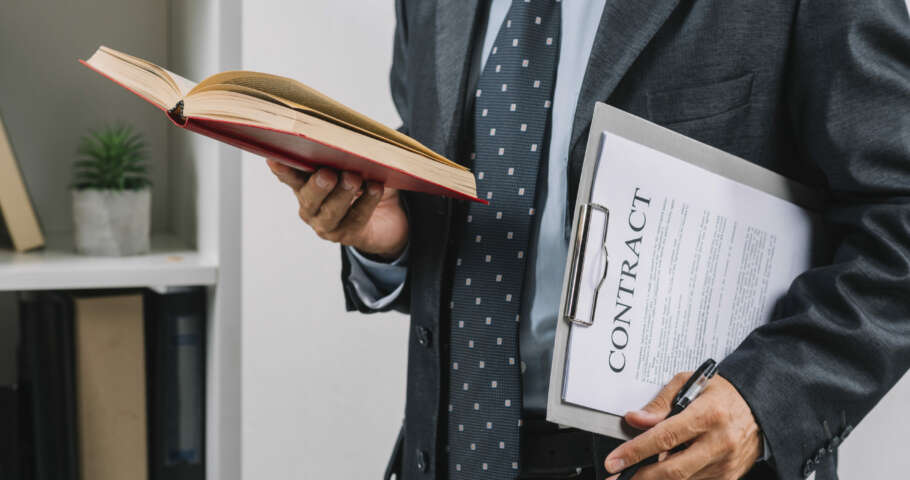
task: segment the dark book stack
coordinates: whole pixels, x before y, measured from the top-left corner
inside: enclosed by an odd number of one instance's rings
[[[21,480],[21,475],[19,465],[20,461],[19,438],[19,394],[17,385],[1,385],[0,390],[0,479],[6,479]]]
[[[20,297],[20,390],[23,404],[19,408],[29,414],[21,418],[20,429],[27,432],[23,437],[31,442],[19,442],[27,456],[20,464],[23,478],[33,478],[37,480],[75,480],[79,478],[76,424],[76,410],[72,304],[66,296],[52,293],[24,294]]]
[[[80,457],[77,401],[80,370],[77,366],[74,297],[65,293],[21,293],[19,302],[20,342],[18,357],[18,385],[0,385],[0,480],[81,480]],[[148,470],[150,480],[205,480],[205,388],[206,290],[202,288],[183,288],[163,294],[147,290],[142,297],[144,307],[145,377],[148,437]]]
[[[205,367],[206,297],[204,288],[187,288],[169,291],[166,295],[150,291],[145,296],[146,322],[147,362],[149,405],[149,462],[151,480],[205,480]]]

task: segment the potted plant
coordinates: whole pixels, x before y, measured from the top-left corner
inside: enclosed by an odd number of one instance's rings
[[[74,179],[72,193],[75,243],[77,252],[92,255],[119,256],[140,254],[148,251],[150,246],[151,194],[151,183],[147,177],[146,150],[142,136],[126,125],[106,127],[83,137],[78,149],[79,158],[74,164]]]

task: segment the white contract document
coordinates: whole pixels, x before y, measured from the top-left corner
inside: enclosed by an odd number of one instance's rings
[[[587,210],[583,228],[576,228],[578,262],[569,275],[578,275],[568,290],[575,303],[560,316],[572,322],[566,337],[557,335],[565,344],[564,359],[554,353],[554,368],[564,367],[560,399],[551,390],[549,411],[557,401],[616,416],[643,407],[678,372],[694,369],[708,357],[719,361],[736,348],[752,330],[771,320],[776,305],[797,276],[811,267],[812,213],[792,202],[668,153],[681,141],[680,156],[690,156],[708,147],[611,108],[610,112],[639,129],[656,129],[640,136],[641,144],[611,130],[591,131],[600,137],[588,145],[596,148],[593,168],[588,167]],[[615,428],[593,426],[573,416],[553,414],[551,421],[621,437]],[[726,161],[748,162],[713,149],[711,153],[723,168]],[[662,151],[643,144],[658,136]]]

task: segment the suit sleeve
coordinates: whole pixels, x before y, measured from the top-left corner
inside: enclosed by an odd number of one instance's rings
[[[375,298],[371,299],[369,294],[365,295],[365,287],[376,286],[375,278],[370,279],[369,274],[358,261],[343,245],[341,251],[342,268],[341,277],[346,309],[350,311],[358,311],[364,313],[371,313],[391,310],[393,309],[408,314],[410,297],[405,262],[404,283],[396,286],[392,292],[384,292],[385,299]],[[406,134],[408,133],[409,112],[406,91],[407,67],[407,25],[405,15],[405,5],[403,0],[396,0],[395,5],[397,23],[394,36],[392,68],[390,74],[390,85],[393,101],[403,122],[398,130]],[[406,209],[407,195],[402,194],[402,200]]]
[[[774,468],[783,479],[803,478],[816,469],[831,470],[835,450],[855,426],[910,367],[910,20],[903,0],[830,1],[826,0],[802,0],[796,17],[788,80],[790,116],[801,156],[823,172],[830,196],[825,218],[834,249],[826,265],[807,271],[794,281],[771,322],[755,331],[720,365],[720,373],[733,383],[750,405],[770,445]]]

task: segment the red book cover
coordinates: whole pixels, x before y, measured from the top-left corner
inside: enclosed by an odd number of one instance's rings
[[[320,167],[329,167],[336,170],[358,172],[366,180],[383,182],[387,187],[474,201],[486,204],[486,200],[465,194],[403,170],[397,169],[349,151],[340,145],[333,145],[301,133],[272,129],[250,124],[207,118],[183,117],[178,107],[170,111],[164,109],[151,100],[84,61],[78,60],[84,65],[121,86],[165,112],[175,125],[206,136],[260,156],[271,158],[302,171],[311,172]]]

